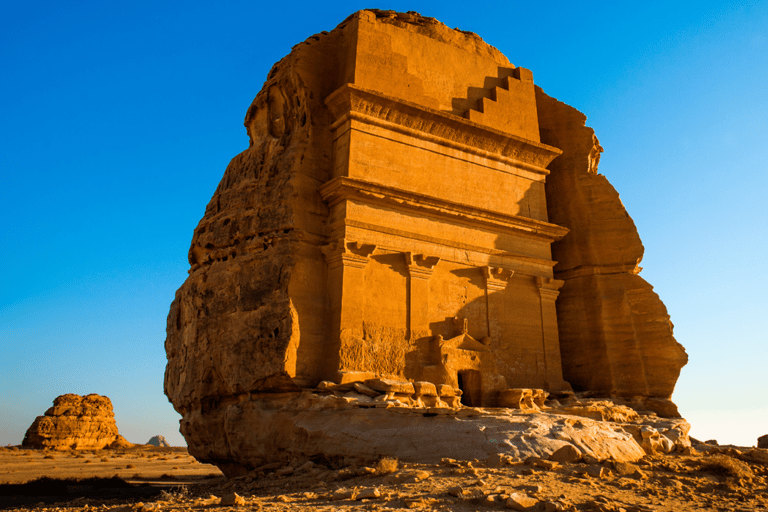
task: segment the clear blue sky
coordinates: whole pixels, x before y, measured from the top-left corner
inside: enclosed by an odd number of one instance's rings
[[[192,234],[230,159],[248,146],[242,117],[273,64],[311,34],[332,29],[353,11],[368,7],[420,12],[452,26],[477,33],[516,64],[533,70],[534,80],[550,94],[584,112],[605,149],[599,170],[614,184],[638,227],[646,248],[643,273],[669,308],[677,338],[691,355],[673,397],[698,438],[748,445],[768,430],[768,284],[762,258],[768,251],[766,229],[768,219],[768,1],[714,2],[456,2],[259,2],[233,1],[219,2],[72,1],[4,2],[0,8],[0,254],[5,258],[0,279],[0,444],[20,443],[29,424],[62,393],[100,393],[113,399],[119,431],[130,441],[143,443],[158,433],[181,445],[176,415],[163,393],[165,323],[170,303],[188,273],[187,253]]]

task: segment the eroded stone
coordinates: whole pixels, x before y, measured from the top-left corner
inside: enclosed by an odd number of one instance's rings
[[[120,447],[128,447],[133,446],[118,433],[111,402],[108,397],[94,394],[83,396],[72,394],[66,394],[55,398],[53,407],[47,410],[43,416],[38,416],[26,432],[22,445],[25,448],[64,450],[74,449],[85,450],[101,449],[109,446]]]
[[[602,148],[580,112],[547,96],[534,85],[531,71],[517,67],[474,34],[451,29],[431,18],[366,9],[352,15],[333,31],[315,35],[275,65],[245,116],[251,146],[231,161],[195,232],[189,253],[190,275],[175,296],[167,322],[165,392],[182,416],[181,428],[193,456],[217,463],[226,474],[238,475],[279,456],[300,437],[307,450],[316,450],[310,434],[299,434],[296,424],[283,419],[283,409],[329,415],[322,438],[335,438],[327,450],[343,452],[345,423],[381,413],[403,422],[417,409],[420,423],[409,426],[417,439],[422,425],[483,416],[481,409],[514,402],[500,399],[508,389],[539,390],[516,401],[532,411],[543,408],[547,392],[559,398],[571,396],[573,388],[634,401],[624,409],[598,410],[602,420],[627,421],[634,404],[664,416],[678,415],[670,396],[687,355],[674,339],[665,307],[637,272],[643,249],[634,226],[614,190],[597,169]],[[301,389],[318,387],[324,399],[296,399]],[[266,448],[258,443],[262,430],[273,434]],[[454,418],[448,410],[471,407]],[[670,444],[659,436],[658,447],[667,450]],[[559,446],[549,446],[538,455],[549,454]]]

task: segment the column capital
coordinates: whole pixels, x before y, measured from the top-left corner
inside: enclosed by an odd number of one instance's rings
[[[330,269],[341,266],[359,268],[364,268],[368,262],[370,256],[374,251],[376,247],[374,244],[365,244],[355,241],[350,241],[346,239],[340,239],[320,248],[323,253]]]
[[[429,279],[433,273],[435,265],[439,262],[440,258],[435,256],[426,256],[423,254],[414,254],[410,252],[404,252],[405,261],[409,275],[413,278]]]
[[[556,300],[559,295],[559,289],[564,285],[565,281],[557,279],[545,277],[537,276],[535,280],[542,299]]]
[[[485,266],[481,268],[484,277],[485,277],[488,290],[496,291],[505,289],[510,278],[514,275],[514,271],[506,268]]]

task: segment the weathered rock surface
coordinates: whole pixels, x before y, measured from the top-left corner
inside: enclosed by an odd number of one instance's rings
[[[576,389],[627,397],[648,397],[645,407],[664,415],[677,416],[676,407],[669,400],[681,369],[688,362],[686,353],[673,337],[671,323],[665,307],[650,285],[639,276],[644,249],[634,224],[613,187],[597,170],[602,149],[592,129],[585,126],[586,116],[572,107],[556,100],[537,88],[536,95],[542,141],[563,150],[563,154],[550,163],[546,189],[549,221],[569,228],[569,234],[552,246],[556,277],[565,281],[559,296],[557,310],[564,378]]]
[[[383,456],[394,456],[404,461],[434,463],[446,458],[469,461],[487,459],[496,453],[520,461],[530,457],[547,458],[565,447],[575,453],[592,457],[598,461],[608,460],[633,462],[648,454],[667,453],[684,446],[690,426],[684,420],[647,417],[630,422],[609,422],[558,414],[552,410],[525,413],[510,409],[466,408],[462,409],[406,407],[395,400],[374,405],[368,400],[305,392],[264,394],[250,400],[222,402],[214,411],[189,413],[182,421],[182,431],[192,439],[206,439],[206,443],[196,444],[194,454],[197,458],[215,463],[229,476],[241,476],[268,463],[278,461],[295,466],[308,459],[375,461]],[[257,425],[259,428],[245,429],[241,425]]]
[[[66,394],[55,398],[53,407],[49,408],[43,416],[38,416],[26,432],[22,446],[27,448],[63,450],[76,449],[87,450],[100,449],[112,446],[132,446],[119,433],[116,425],[111,400],[107,397],[94,394],[83,396],[72,394]]]
[[[164,436],[159,435],[151,437],[148,442],[146,444],[151,446],[162,447],[168,447],[172,446],[165,440]]]
[[[314,454],[410,457],[407,446],[434,447],[435,457],[447,445],[477,455],[484,435],[455,438],[451,426],[471,424],[467,407],[516,407],[531,414],[484,415],[502,431],[535,416],[547,394],[566,399],[574,389],[617,400],[609,405],[562,403],[561,414],[630,423],[637,412],[679,417],[670,397],[687,355],[674,339],[665,306],[638,273],[643,248],[635,228],[612,186],[596,170],[602,149],[580,113],[536,89],[531,72],[515,66],[476,35],[452,29],[419,14],[372,10],[356,12],[331,32],[312,36],[274,66],[244,118],[251,146],[232,160],[195,231],[189,253],[190,274],[172,303],[167,322],[165,392],[182,417],[181,428],[192,454],[233,474],[269,461]],[[624,455],[677,446],[638,428],[629,438],[597,435]],[[516,451],[544,456],[555,450],[551,441],[526,439],[513,445]],[[432,425],[451,443],[437,444],[426,425]],[[350,409],[325,406],[341,399],[359,404]],[[573,442],[580,450],[600,452],[585,440]],[[381,430],[378,437],[362,434],[364,425]],[[309,399],[306,390],[315,387],[323,398]]]
[[[760,448],[768,448],[768,435],[760,436],[757,440],[757,447]]]

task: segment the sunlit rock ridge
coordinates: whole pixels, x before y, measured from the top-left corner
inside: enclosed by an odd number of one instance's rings
[[[416,13],[364,10],[350,16],[332,31],[313,35],[274,66],[244,118],[251,146],[232,160],[194,233],[189,255],[190,271],[171,306],[167,324],[165,392],[182,417],[181,430],[193,454],[233,475],[271,460],[318,455],[348,455],[356,427],[370,413],[382,424],[407,416],[389,411],[401,407],[434,409],[436,417],[491,407],[520,408],[527,390],[542,399],[536,409],[548,407],[546,399],[580,396],[611,398],[638,411],[671,418],[679,415],[670,398],[687,354],[675,340],[666,307],[639,274],[644,249],[633,222],[609,181],[597,171],[602,148],[583,114],[547,95],[534,84],[532,71],[515,66],[475,34],[456,30]],[[356,449],[371,457],[397,451],[390,442]],[[631,434],[622,454],[643,453]],[[559,444],[543,442],[533,451],[553,452]],[[422,423],[409,420],[404,429],[416,432]]]

